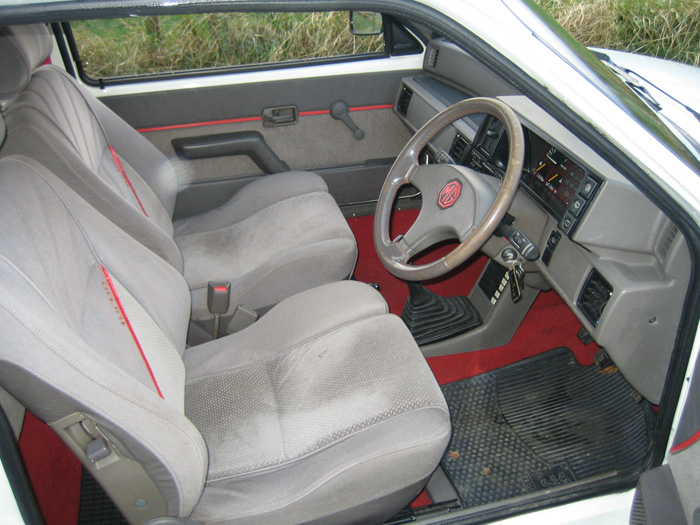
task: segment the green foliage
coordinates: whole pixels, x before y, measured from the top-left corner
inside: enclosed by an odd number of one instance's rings
[[[154,17],[76,22],[71,24],[86,72],[94,78],[124,76],[236,65],[260,64],[383,51],[383,37],[357,37],[350,34],[348,12],[327,13],[229,13]],[[578,40],[585,45],[641,53],[700,66],[700,3],[696,0],[534,0]]]
[[[696,0],[533,0],[551,15],[569,32],[584,45],[639,53],[700,66],[700,3]]]
[[[349,30],[348,12],[326,13],[229,13],[154,17],[76,22],[71,24],[86,73],[93,78],[124,76],[236,65],[260,64],[383,51],[383,37],[354,37]]]

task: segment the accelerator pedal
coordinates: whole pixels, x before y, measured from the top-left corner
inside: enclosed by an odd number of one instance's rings
[[[478,312],[467,297],[463,296],[451,297],[443,297],[432,292],[417,282],[407,282],[410,294],[401,316],[416,341],[420,345],[435,343],[469,331],[481,325],[482,321]]]

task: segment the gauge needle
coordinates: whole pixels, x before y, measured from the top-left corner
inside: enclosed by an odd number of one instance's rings
[[[546,163],[542,163],[535,171],[535,173],[539,172],[540,170],[546,166]]]
[[[554,175],[549,179],[548,178],[548,182],[551,182],[552,181],[560,175],[558,173]]]

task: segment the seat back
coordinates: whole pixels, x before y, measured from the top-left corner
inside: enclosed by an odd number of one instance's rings
[[[132,501],[114,497],[127,517],[144,522],[139,516],[188,516],[201,495],[208,465],[207,450],[200,433],[184,415],[185,369],[180,355],[184,351],[190,301],[189,290],[180,273],[115,226],[39,163],[22,157],[7,157],[0,162],[0,384],[39,418],[51,425],[114,496],[133,482]]]
[[[177,188],[176,176],[166,157],[137,132],[97,100],[64,71],[51,65],[41,66],[51,52],[51,36],[45,25],[9,27],[0,29],[0,55],[15,74],[0,77],[0,93],[5,101],[4,117],[7,128],[7,138],[0,152],[1,156],[20,155],[31,156],[49,168],[97,209],[133,237],[181,271],[182,257],[173,240],[172,214],[174,210]]]

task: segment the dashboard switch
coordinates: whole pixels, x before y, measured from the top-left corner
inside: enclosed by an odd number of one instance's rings
[[[550,235],[547,242],[548,246],[554,251],[556,248],[561,238],[561,234],[555,230],[553,230],[550,234]]]
[[[547,241],[547,245],[542,256],[542,261],[547,267],[550,264],[553,254],[557,247],[561,238],[561,233],[556,230],[552,230],[549,237]]]
[[[588,199],[592,196],[596,189],[598,185],[597,181],[589,176],[583,182],[579,190],[579,195],[586,199]]]
[[[559,227],[563,233],[568,234],[573,229],[575,222],[575,218],[571,214],[567,212],[562,218],[559,223]]]
[[[537,260],[540,256],[539,248],[519,229],[510,225],[501,225],[499,230],[500,234],[510,242],[510,243],[523,258],[530,261]]]
[[[581,213],[587,201],[581,196],[576,196],[573,200],[569,206],[569,210],[574,216],[578,217]]]

